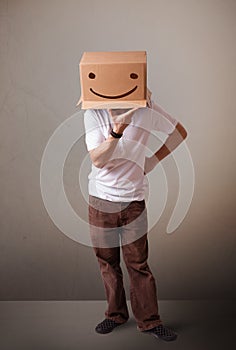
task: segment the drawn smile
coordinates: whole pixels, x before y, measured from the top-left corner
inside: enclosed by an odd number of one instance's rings
[[[127,92],[120,95],[112,96],[103,95],[94,91],[91,87],[90,90],[93,94],[94,94],[100,97],[110,99],[116,99],[121,98],[127,96],[131,94],[137,89],[137,84],[133,89]]]

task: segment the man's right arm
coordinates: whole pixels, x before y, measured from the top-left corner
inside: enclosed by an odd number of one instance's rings
[[[110,135],[109,135],[107,139],[97,147],[96,148],[89,151],[90,157],[92,162],[96,167],[101,168],[110,160],[119,140],[118,138],[115,138]]]
[[[115,149],[119,141],[119,138],[115,138],[109,134],[108,138],[101,143],[96,147],[93,149],[89,150],[90,157],[92,162],[96,167],[101,168],[110,160],[112,159],[112,156]],[[132,116],[135,111],[137,108],[133,109],[119,115],[115,114],[113,114],[112,110],[109,110],[110,115],[113,120],[113,130],[115,133],[122,134],[131,121]]]

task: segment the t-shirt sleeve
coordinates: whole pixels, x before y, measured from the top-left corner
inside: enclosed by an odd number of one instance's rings
[[[171,134],[174,130],[178,122],[178,120],[171,115],[158,104],[153,101],[151,101],[152,115],[152,126],[153,130],[160,131],[167,134]]]
[[[102,132],[101,127],[99,123],[99,119],[94,110],[89,109],[85,111],[84,116],[85,136],[85,141],[87,148],[88,152],[89,151],[97,147],[103,142],[105,141],[105,138],[103,133]]]

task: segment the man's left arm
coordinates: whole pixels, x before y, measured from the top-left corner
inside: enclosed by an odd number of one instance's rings
[[[167,138],[164,144],[150,157],[146,157],[145,162],[144,173],[146,174],[150,172],[160,161],[170,154],[173,150],[177,148],[179,144],[181,144],[183,141],[187,136],[187,132],[183,125],[179,122],[178,122],[174,130]]]

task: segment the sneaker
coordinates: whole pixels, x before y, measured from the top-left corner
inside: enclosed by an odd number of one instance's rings
[[[103,321],[96,326],[95,330],[97,333],[104,334],[112,332],[114,328],[122,324],[123,323],[118,323],[110,319],[104,319]]]
[[[166,327],[162,324],[159,325],[151,329],[143,331],[144,332],[152,335],[163,340],[167,341],[171,341],[176,339],[177,337],[177,333],[175,333],[170,329]]]

